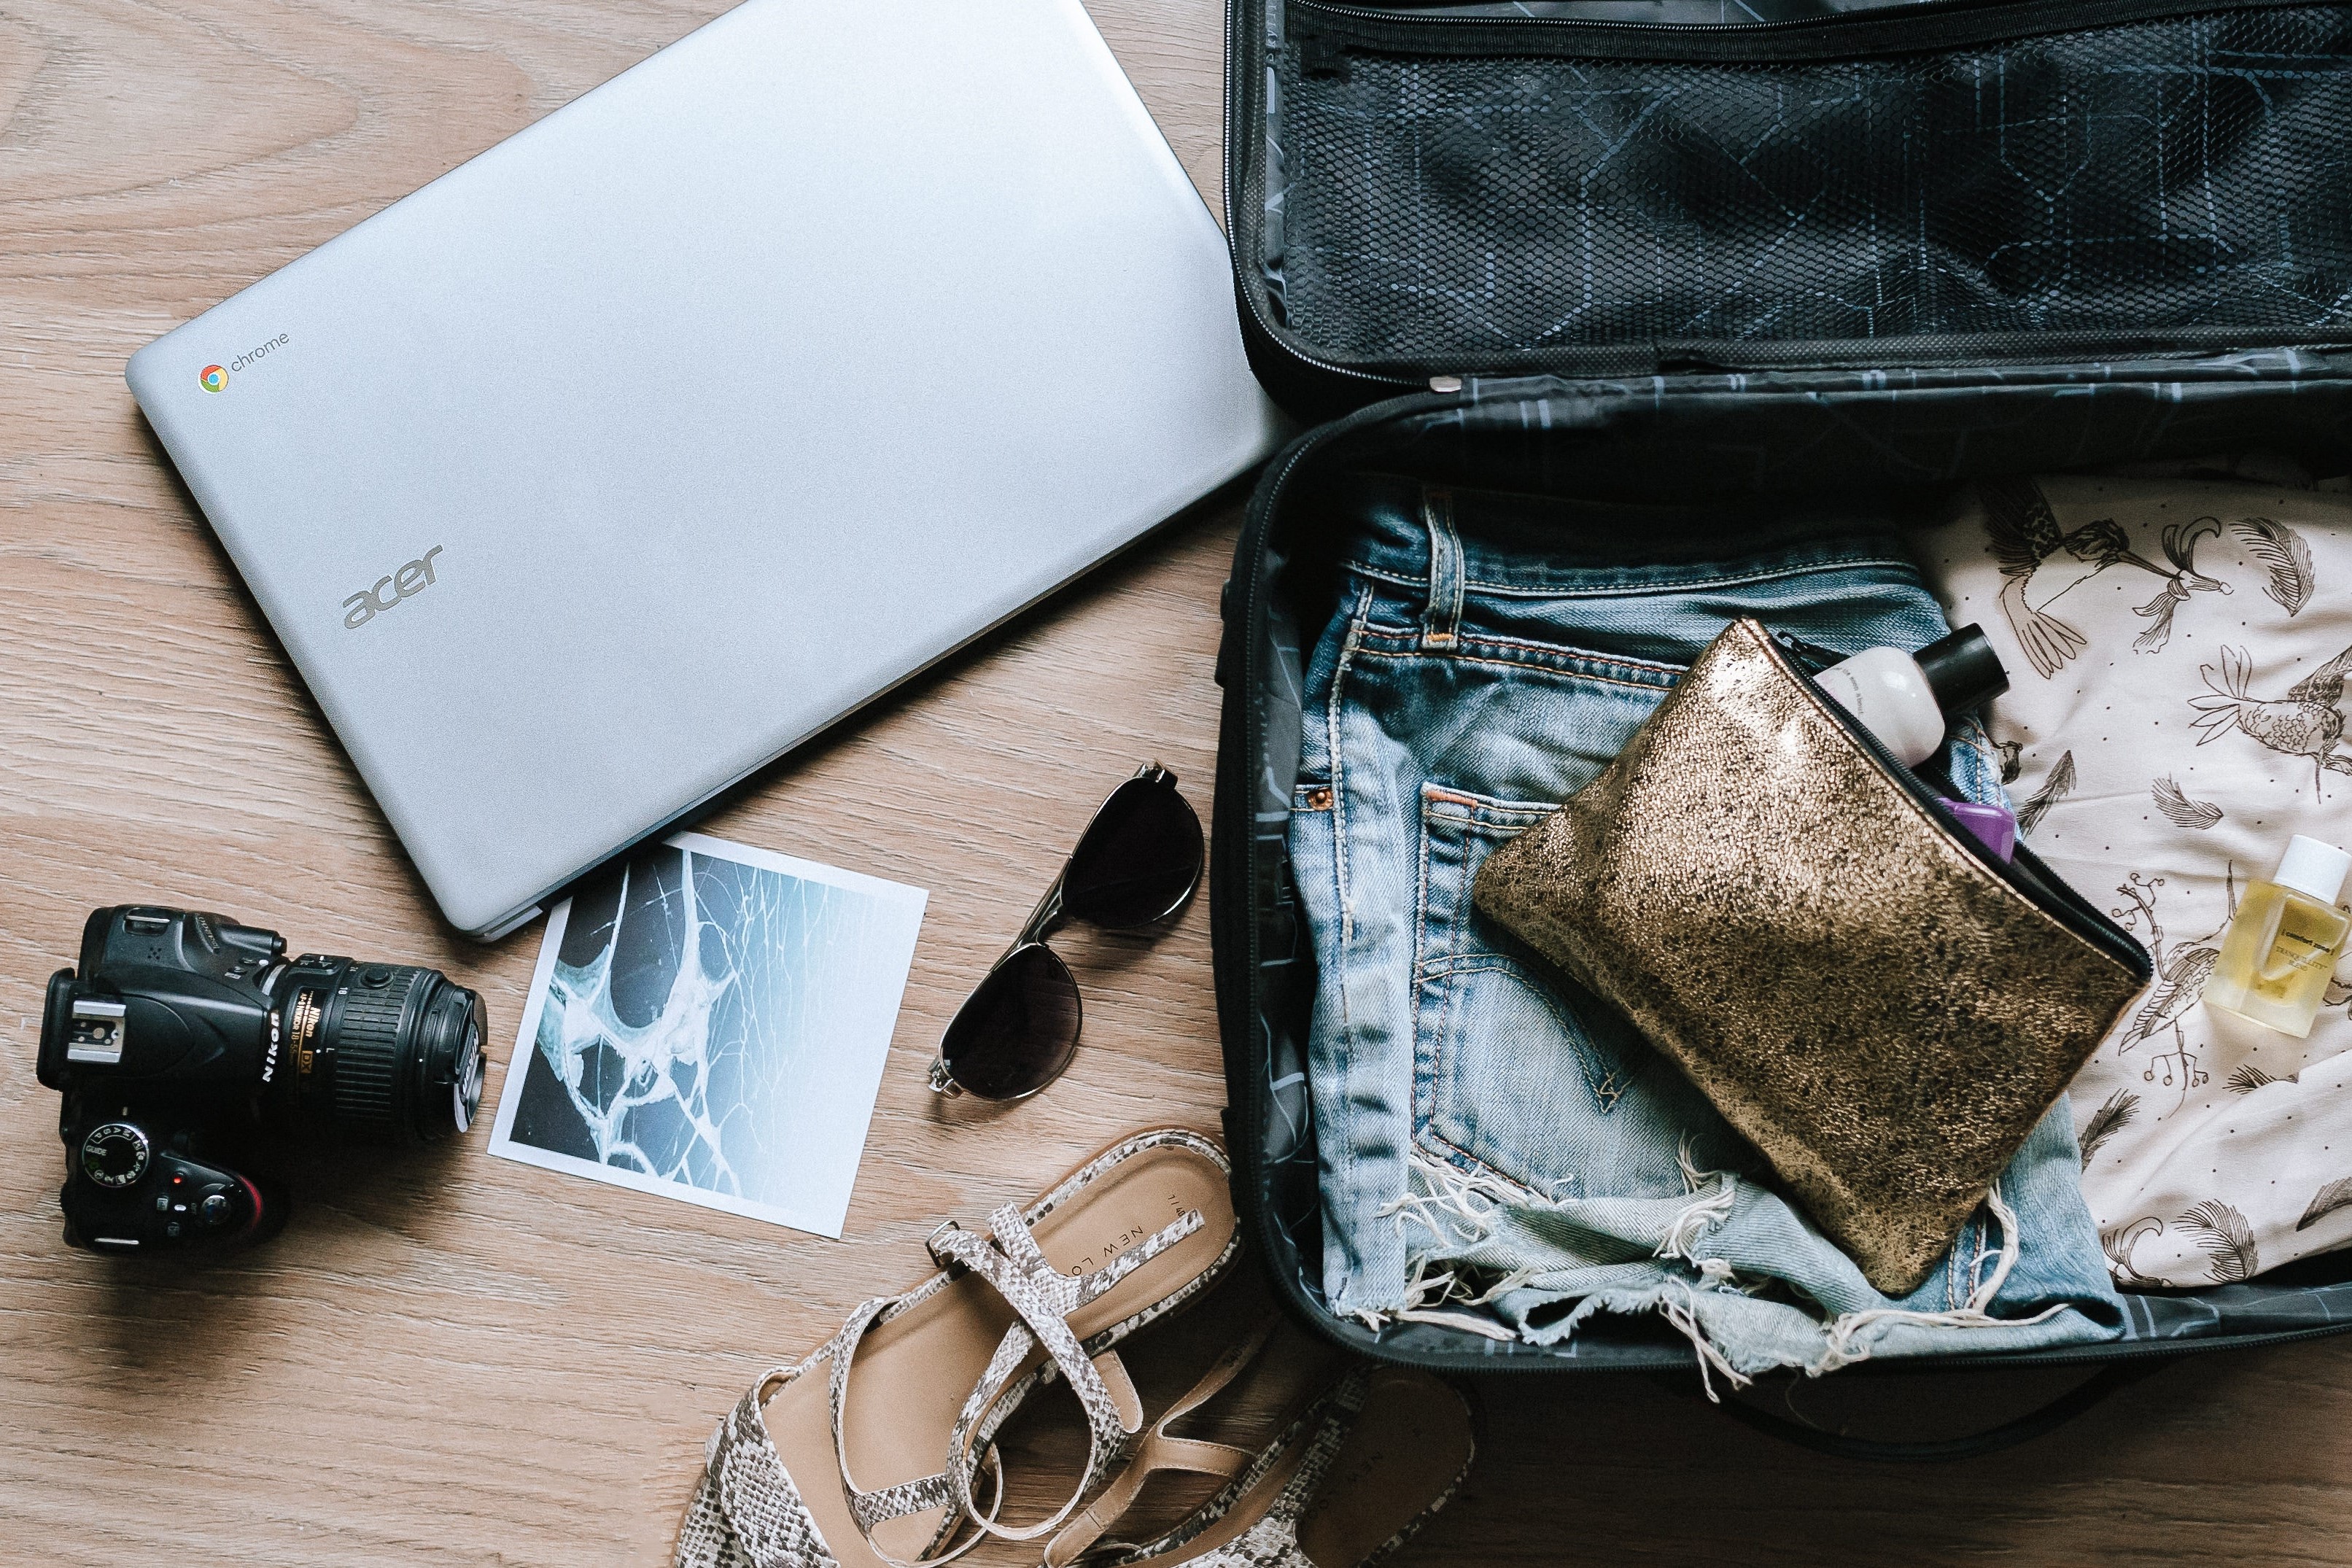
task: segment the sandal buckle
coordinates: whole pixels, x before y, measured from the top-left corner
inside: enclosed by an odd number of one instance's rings
[[[925,1245],[935,1264],[943,1269],[953,1271],[961,1268],[961,1265],[940,1252],[939,1244],[941,1237],[948,1233],[961,1228],[955,1219],[943,1220],[927,1237]]]

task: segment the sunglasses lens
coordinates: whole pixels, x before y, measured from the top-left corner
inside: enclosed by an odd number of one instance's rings
[[[941,1055],[952,1078],[968,1092],[992,1100],[1018,1098],[1043,1088],[1068,1066],[1080,1033],[1081,1009],[1076,984],[1059,957],[1042,944],[1019,949],[986,977],[952,1019],[941,1045]]]
[[[1168,916],[1181,905],[1198,881],[1203,864],[1203,832],[1192,808],[1170,782],[1135,778],[1122,784],[1108,800],[1073,853],[1065,882],[1064,907],[1071,916],[1106,928],[1123,929],[1145,925]]]

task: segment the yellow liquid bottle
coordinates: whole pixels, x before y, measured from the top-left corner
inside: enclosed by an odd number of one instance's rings
[[[2352,855],[2314,838],[2294,837],[2273,880],[2252,883],[2237,909],[2202,994],[2205,1003],[2297,1038],[2307,1037],[2324,992],[2352,929],[2352,919],[2335,906],[2352,862]]]

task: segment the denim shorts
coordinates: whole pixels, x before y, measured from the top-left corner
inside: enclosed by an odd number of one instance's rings
[[[1775,1188],[1761,1160],[1622,1018],[1474,911],[1471,883],[1485,857],[1585,784],[1616,754],[1696,656],[1732,618],[1747,616],[1832,650],[1923,646],[1948,629],[1884,513],[1757,506],[1730,520],[1682,508],[1602,506],[1444,490],[1375,477],[1337,501],[1355,521],[1339,568],[1339,608],[1312,656],[1290,848],[1320,971],[1308,1055],[1325,1229],[1325,1290],[1331,1310],[1374,1324],[1410,1319],[1555,1343],[1593,1311],[1662,1312],[1722,1372],[1828,1367],[1871,1354],[2016,1350],[2115,1337],[2122,1316],[2080,1188],[2072,1121],[2063,1101],[2046,1118],[1936,1274],[1908,1299],[1891,1302]],[[1963,795],[2001,799],[1989,750],[1972,722],[1957,731],[1944,762]]]

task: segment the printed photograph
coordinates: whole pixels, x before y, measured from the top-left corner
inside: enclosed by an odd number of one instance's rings
[[[926,900],[923,890],[686,833],[636,854],[551,913],[500,1101],[493,1153],[835,1237],[840,1236]]]

